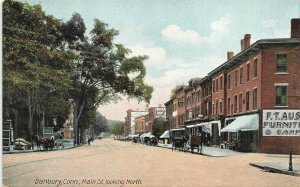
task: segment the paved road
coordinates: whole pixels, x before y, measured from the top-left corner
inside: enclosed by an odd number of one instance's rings
[[[76,148],[67,150],[48,152],[38,152],[19,154],[7,154],[3,155],[3,181],[6,186],[35,186],[39,187],[48,186],[112,186],[176,186],[300,186],[300,177],[264,172],[249,165],[250,162],[288,162],[287,158],[277,157],[269,157],[263,154],[244,154],[227,157],[210,157],[180,152],[173,152],[168,149],[124,142],[108,139],[94,141],[90,146],[86,145]],[[294,158],[293,163],[300,163],[300,158]]]

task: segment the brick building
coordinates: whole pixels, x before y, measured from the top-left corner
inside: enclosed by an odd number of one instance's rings
[[[161,117],[165,119],[166,119],[166,108],[161,106],[161,105],[158,107],[150,107],[148,110],[149,116],[147,122],[148,122],[146,127],[146,131],[148,132],[152,132],[152,127],[154,123],[154,120],[159,117]]]
[[[135,134],[139,134],[140,135],[149,131],[146,130],[146,121],[148,120],[149,116],[149,114],[145,114],[147,115],[143,115],[135,118]]]
[[[208,73],[208,76],[201,79],[190,79],[188,87],[176,91],[176,95],[166,103],[168,122],[171,128],[176,128],[183,127],[181,117],[184,106],[186,115],[185,114],[184,126],[191,124],[199,124],[207,122],[210,133],[210,144],[219,144],[223,141],[234,143],[238,150],[243,151],[254,151],[270,153],[287,153],[291,148],[295,154],[300,154],[300,54],[300,19],[292,19],[291,24],[291,37],[278,39],[261,39],[250,45],[251,35],[247,33],[241,41],[241,52],[234,56],[232,51],[227,53],[227,61],[212,71]],[[181,109],[179,112],[179,101],[184,101],[184,97],[186,102],[182,102]],[[173,112],[172,117],[170,112],[171,108]]]
[[[125,117],[124,134],[127,135],[132,134],[133,136],[136,132],[135,131],[136,126],[135,128],[135,118],[140,116],[148,114],[148,111],[135,111],[131,109],[128,109],[127,112],[127,116]]]

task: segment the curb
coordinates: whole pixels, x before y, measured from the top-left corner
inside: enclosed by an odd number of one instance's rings
[[[2,151],[2,154],[19,154],[26,153],[41,152],[50,152],[48,149],[48,151],[44,150],[41,151],[37,150],[24,150],[16,152],[8,151]],[[83,145],[77,145],[79,146],[66,147],[68,148],[60,149],[55,149],[51,151],[51,152],[54,151],[60,151],[76,148],[81,146]]]
[[[251,164],[251,166],[259,168],[267,172],[282,174],[294,176],[300,176],[300,173],[299,173],[292,171],[283,170],[271,167],[258,165],[259,164],[249,163],[250,166]]]

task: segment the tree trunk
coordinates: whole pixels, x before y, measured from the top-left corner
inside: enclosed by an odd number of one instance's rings
[[[75,102],[74,118],[74,141],[77,145],[78,144],[80,143],[79,132],[79,127],[78,125],[79,119],[82,113],[85,102],[85,100],[81,105],[77,105]]]
[[[32,129],[33,117],[32,105],[30,91],[28,90],[27,102],[28,106],[29,115],[28,122],[28,130],[27,134],[30,136],[27,138],[31,137],[31,136],[33,133]]]

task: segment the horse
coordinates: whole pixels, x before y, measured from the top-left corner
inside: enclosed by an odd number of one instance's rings
[[[44,151],[45,148],[47,151],[48,145],[50,141],[48,138],[44,138],[40,136],[36,135],[32,135],[32,140],[36,142],[37,148],[39,150],[41,150],[41,148],[40,146],[42,146]]]
[[[92,138],[91,136],[88,140],[88,144],[89,146],[91,141],[92,143],[94,140],[93,136]]]

